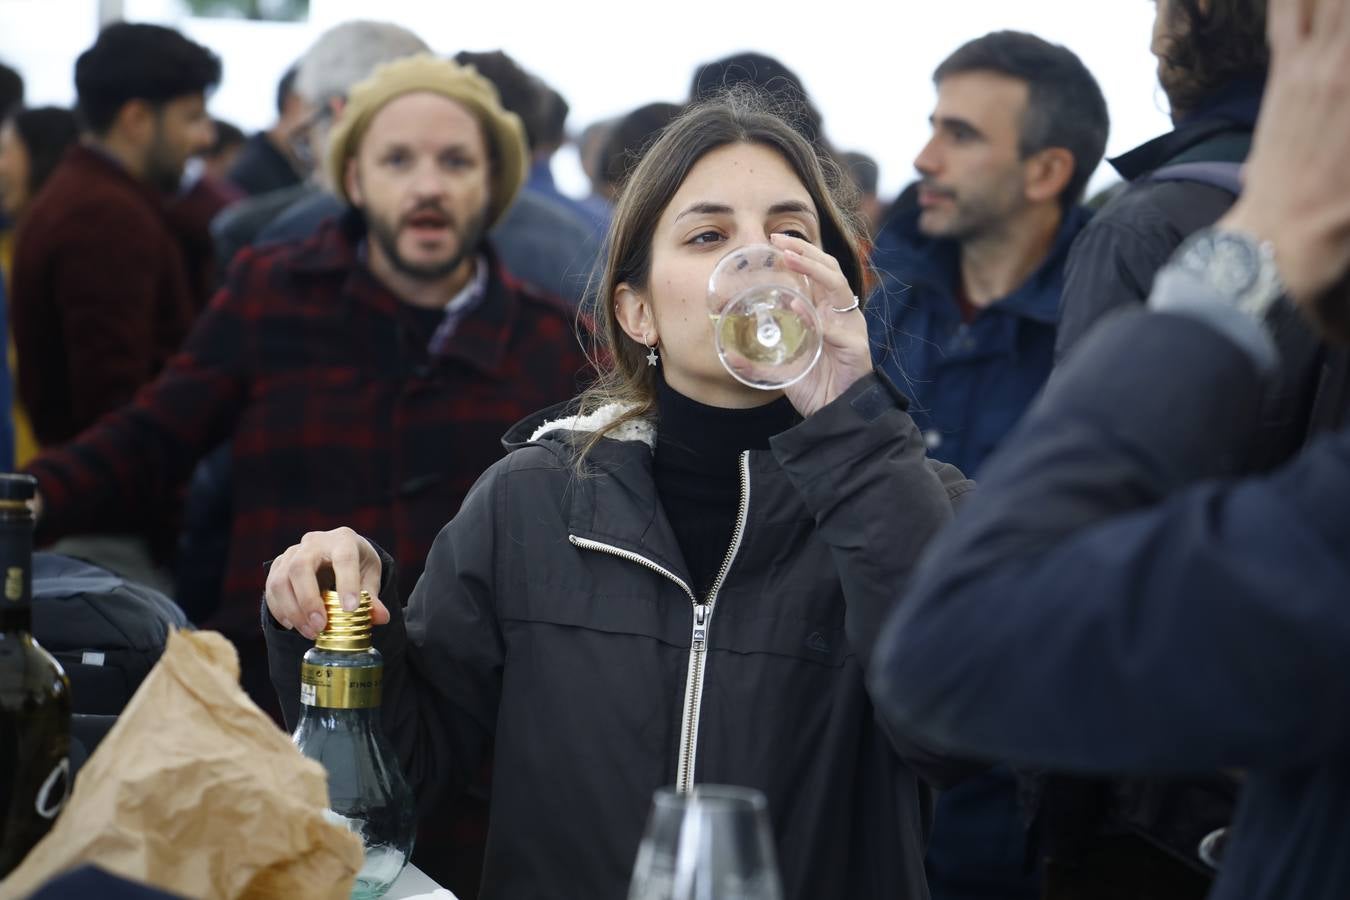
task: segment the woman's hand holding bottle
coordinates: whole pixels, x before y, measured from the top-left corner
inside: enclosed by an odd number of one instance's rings
[[[371,617],[375,625],[387,624],[391,615],[378,597],[382,571],[381,559],[370,543],[350,528],[342,527],[331,531],[306,533],[298,544],[291,546],[271,563],[265,587],[265,599],[270,613],[284,628],[296,630],[311,640],[325,627],[327,618],[321,592],[329,583],[341,596],[344,609],[351,611],[357,608],[360,591],[368,591],[373,599]]]

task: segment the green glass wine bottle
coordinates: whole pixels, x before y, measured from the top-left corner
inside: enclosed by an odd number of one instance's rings
[[[0,879],[10,872],[50,828],[64,805],[71,783],[69,760],[71,702],[69,681],[58,662],[34,640],[31,632],[32,558],[34,517],[29,504],[36,495],[36,480],[26,475],[0,474]]]

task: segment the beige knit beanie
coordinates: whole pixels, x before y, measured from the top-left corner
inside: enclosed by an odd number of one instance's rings
[[[352,87],[343,111],[331,133],[327,150],[326,164],[331,181],[344,201],[352,202],[346,191],[345,176],[347,162],[355,153],[373,117],[388,103],[401,95],[417,92],[437,93],[462,104],[476,117],[485,133],[494,161],[488,216],[489,227],[498,221],[514,199],[525,180],[528,162],[524,128],[519,118],[502,107],[495,87],[472,68],[428,54],[417,54],[377,66],[372,76]]]

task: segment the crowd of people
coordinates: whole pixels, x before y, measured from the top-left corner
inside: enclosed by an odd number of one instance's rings
[[[20,74],[0,67],[0,292],[10,363],[0,367],[0,463],[38,478],[40,544],[159,589],[238,648],[244,690],[282,724],[296,722],[301,658],[326,622],[320,589],[375,595],[375,641],[386,661],[383,723],[420,801],[416,863],[462,897],[624,896],[653,789],[706,782],[753,786],[767,794],[787,898],[1341,898],[1350,888],[1341,858],[1350,582],[1350,177],[1338,159],[1350,136],[1350,8],[1338,0],[1159,0],[1151,45],[1160,89],[1175,128],[1111,162],[1123,180],[1099,197],[1085,196],[1110,136],[1107,105],[1089,64],[1064,47],[1016,30],[972,37],[934,70],[935,103],[913,183],[894,199],[877,197],[877,163],[830,141],[826,115],[787,64],[751,51],[698,66],[685,97],[570,130],[566,98],[503,51],[438,54],[409,29],[370,20],[340,23],[307,48],[276,86],[274,125],[252,136],[209,116],[210,93],[228,73],[210,50],[158,24],[110,24],[75,64],[76,108],[25,107]],[[824,337],[820,362],[802,379],[776,392],[747,387],[718,360],[705,301],[710,271],[730,249],[768,242],[812,287]],[[571,140],[592,183],[585,198],[559,191],[549,162]]]

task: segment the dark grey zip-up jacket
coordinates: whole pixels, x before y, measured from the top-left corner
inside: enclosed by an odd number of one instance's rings
[[[862,675],[877,629],[928,539],[951,517],[953,500],[972,486],[954,469],[927,461],[923,441],[890,383],[869,375],[813,417],[772,439],[772,450],[742,454],[742,513],[722,576],[707,597],[691,597],[688,572],[653,484],[650,424],[631,423],[593,449],[584,478],[571,470],[569,440],[600,421],[527,419],[507,437],[512,451],[485,474],[437,539],[408,607],[401,611],[386,567],[383,598],[394,618],[375,634],[386,664],[383,719],[426,814],[453,798],[493,744],[491,817],[482,898],[624,898],[653,789],[680,780],[754,786],[767,794],[787,898],[927,898],[922,862],[932,796],[878,725]],[[274,679],[291,722],[297,709],[299,663],[308,641],[277,626],[264,612]]]

